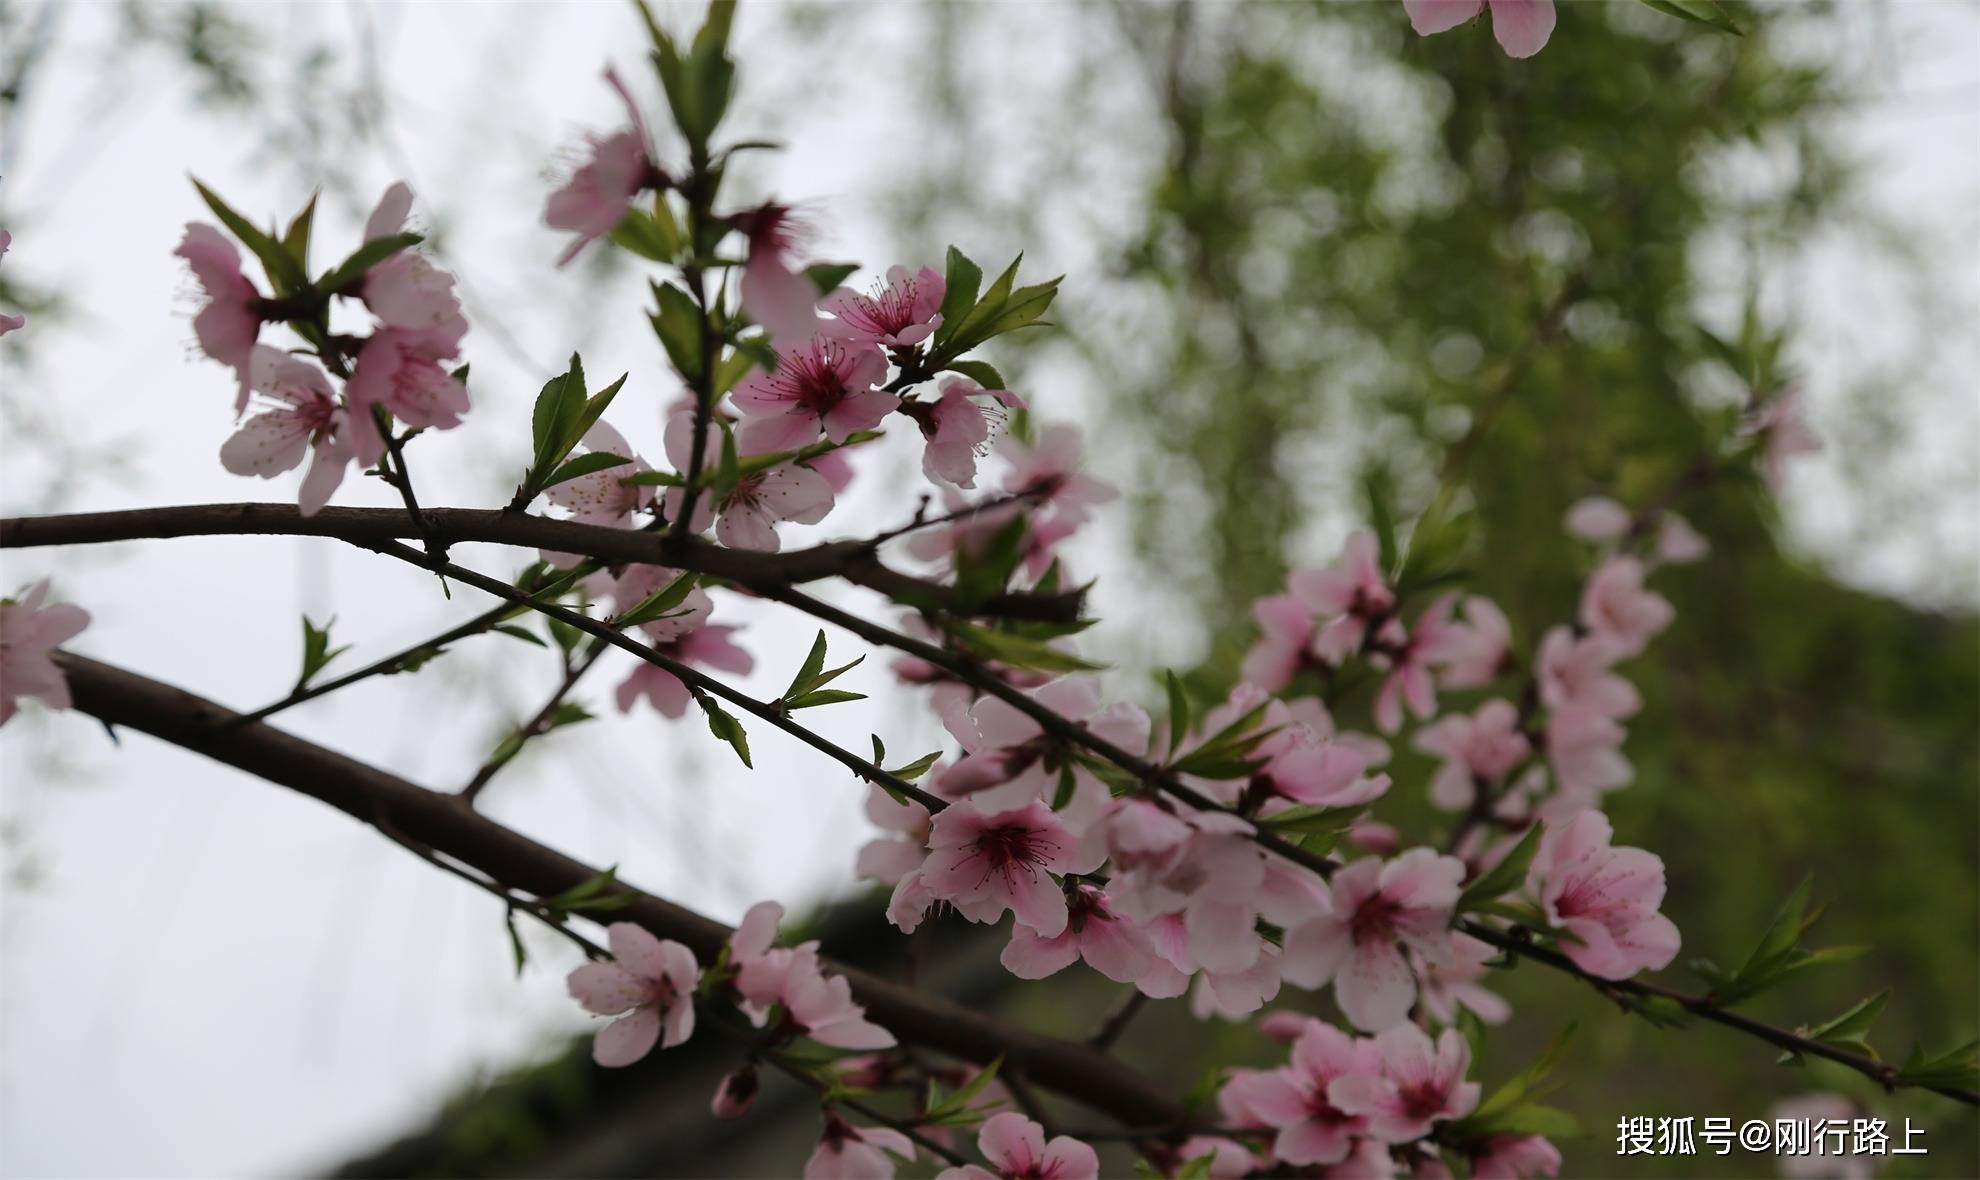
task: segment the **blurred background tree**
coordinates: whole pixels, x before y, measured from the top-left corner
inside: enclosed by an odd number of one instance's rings
[[[1889,462],[1906,435],[1970,420],[1970,389],[1913,357],[1820,373],[1822,421],[1853,477],[1841,491],[1863,523],[1915,546],[1902,596],[1855,589],[1785,538],[1770,489],[1746,472],[1702,470],[1751,394],[1709,338],[1776,337],[1792,363],[1824,359],[1822,315],[1789,291],[1813,243],[1840,233],[1866,245],[1871,264],[1905,276],[1889,333],[1967,348],[1970,327],[1942,334],[1944,258],[1873,209],[1834,116],[1866,102],[1865,86],[1820,49],[1863,25],[1829,5],[1728,5],[1746,35],[1727,37],[1632,4],[1565,4],[1552,44],[1530,61],[1508,61],[1481,25],[1418,39],[1391,4],[1190,4],[1087,6],[1090,65],[1125,54],[1114,84],[1140,84],[1165,144],[1144,188],[1087,219],[1110,282],[1069,286],[1065,339],[1037,341],[1027,373],[1100,390],[1091,425],[1132,480],[1134,596],[1113,601],[1157,629],[1179,614],[1205,619],[1195,681],[1221,690],[1253,636],[1249,601],[1281,589],[1288,566],[1328,560],[1346,529],[1386,514],[1407,522],[1446,490],[1474,511],[1468,584],[1508,607],[1520,645],[1572,612],[1583,567],[1559,536],[1567,505],[1591,493],[1681,509],[1714,543],[1712,558],[1662,577],[1680,621],[1632,671],[1649,703],[1630,727],[1636,784],[1610,799],[1619,834],[1666,857],[1685,960],[1738,958],[1803,873],[1831,903],[1821,940],[1874,946],[1864,959],[1799,979],[1756,1009],[1792,1023],[1828,1015],[1885,986],[1896,989],[1878,1044],[1900,1055],[1919,1037],[1959,1043],[1975,1033],[1976,832],[1980,827],[1971,455],[1906,471]],[[1560,1098],[1594,1134],[1567,1150],[1572,1175],[1671,1173],[1671,1161],[1617,1160],[1602,1133],[1622,1113],[1752,1116],[1781,1094],[1846,1080],[1776,1067],[1768,1055],[1704,1032],[1661,1034],[1522,971],[1504,982],[1522,1019],[1508,1061],[1552,1033],[1549,1017],[1584,1016],[1576,1085]],[[1096,192],[1061,181],[999,204],[996,187],[936,164],[901,196],[934,243],[987,218],[1017,241]],[[952,138],[980,158],[1001,159],[996,103],[970,102],[976,14],[953,6],[931,16],[929,84]],[[1064,155],[1036,175],[1078,179],[1115,138],[1088,74],[1074,88],[1010,99],[1052,116],[1029,127]],[[1973,1117],[1928,1099],[1888,1103],[1934,1130],[1926,1175],[1980,1171]],[[1398,789],[1381,811],[1435,824],[1418,791]],[[1411,754],[1394,767],[1399,784],[1426,782],[1428,762]],[[1367,729],[1366,692],[1340,711]],[[1865,311],[1859,335],[1874,339],[1888,322]],[[1141,588],[1167,585],[1176,600],[1151,604]]]

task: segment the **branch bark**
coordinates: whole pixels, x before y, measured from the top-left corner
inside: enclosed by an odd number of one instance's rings
[[[21,548],[205,535],[295,535],[320,536],[362,543],[406,539],[437,543],[484,542],[578,554],[610,564],[637,563],[661,565],[723,578],[758,592],[836,577],[918,608],[962,613],[964,607],[952,588],[893,569],[882,562],[869,541],[839,541],[787,553],[765,553],[721,547],[695,537],[676,538],[640,530],[605,527],[499,510],[425,508],[417,521],[404,509],[325,508],[309,517],[287,504],[232,503],[161,507],[105,512],[0,519],[0,548]],[[1068,622],[1078,617],[1081,594],[1001,594],[966,613],[1020,619]]]
[[[110,724],[132,728],[309,796],[375,827],[385,825],[517,889],[539,896],[555,895],[596,876],[596,870],[473,811],[455,796],[439,794],[263,723],[239,723],[239,715],[215,702],[112,665],[77,655],[57,652],[77,709]],[[1132,1125],[1181,1125],[1186,1110],[1174,1095],[1100,1051],[1025,1029],[835,962],[829,969],[845,976],[872,1018],[903,1040],[984,1065],[1001,1056],[1036,1083]],[[729,927],[662,899],[627,886],[635,901],[617,915],[690,947],[704,960],[713,960],[732,933]]]

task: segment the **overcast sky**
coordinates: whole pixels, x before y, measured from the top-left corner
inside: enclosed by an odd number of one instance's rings
[[[326,1165],[408,1127],[477,1069],[500,1069],[585,1024],[561,991],[570,949],[535,937],[539,960],[515,982],[497,904],[315,803],[131,733],[116,747],[87,717],[25,716],[0,735],[0,1172],[11,1175],[292,1173]],[[192,355],[189,282],[170,252],[184,221],[205,216],[184,176],[190,170],[256,217],[292,212],[305,195],[293,169],[269,164],[240,123],[214,120],[187,101],[182,75],[154,54],[117,67],[118,103],[102,91],[115,7],[69,5],[10,159],[0,208],[19,218],[9,269],[60,286],[76,314],[37,324],[31,365],[0,348],[0,394],[82,447],[87,469],[69,469],[40,435],[0,438],[0,510],[31,511],[62,481],[68,510],[293,496],[294,482],[236,479],[213,460],[232,418],[228,375]],[[594,379],[632,373],[611,418],[650,457],[660,454],[658,409],[676,395],[641,315],[637,275],[596,287],[551,265],[562,242],[537,222],[550,171],[584,128],[610,128],[619,114],[597,71],[611,53],[655,110],[633,23],[621,5],[267,6],[251,14],[285,55],[316,40],[376,38],[399,153],[422,200],[445,212],[448,252],[469,290],[476,409],[462,430],[425,436],[414,459],[427,503],[495,504],[520,470],[528,401],[546,368],[580,344]],[[486,798],[496,816],[557,847],[726,921],[763,896],[794,905],[852,887],[851,860],[864,828],[856,785],[772,730],[751,728],[758,769],[746,775],[693,718],[675,726],[644,710],[549,738],[499,779]],[[294,677],[298,614],[331,612],[353,667],[486,608],[467,590],[446,602],[429,576],[319,540],[216,538],[0,555],[0,588],[54,573],[59,593],[96,616],[77,649],[248,708],[279,696]],[[1973,306],[1980,38],[1972,4],[1903,4],[1895,42],[1861,45],[1886,87],[1852,132],[1880,161],[1876,192],[1964,255],[1949,301]],[[499,637],[479,639],[411,678],[377,680],[288,714],[282,725],[438,788],[464,780],[509,720],[533,709],[554,679],[545,653]],[[766,192],[818,201],[829,231],[822,253],[884,265],[884,161],[914,117],[904,83],[880,69],[839,68],[805,109],[765,111],[813,62],[782,38],[763,58],[796,67],[776,84],[745,81],[739,134],[755,114],[777,123],[795,149],[754,179]],[[875,731],[909,757],[940,745],[939,728],[892,691],[880,658],[845,681],[874,698],[812,719],[854,748]],[[1908,454],[1966,479],[1948,519],[1971,554],[1974,493],[1961,453],[1973,440],[1974,340],[1964,332],[1947,341],[1948,429]],[[745,686],[773,696],[788,678],[812,632],[724,597],[717,618],[744,622],[760,668]],[[1024,5],[999,23],[1001,68],[1049,73],[1067,60],[1050,7]],[[881,5],[835,31],[835,62],[875,62],[912,51],[913,18]],[[1796,527],[1819,549],[1837,484],[1817,470],[1795,494]],[[366,207],[328,199],[315,236],[326,256],[352,244]],[[1846,265],[1818,261],[1809,271],[1831,316],[1865,301]],[[902,510],[870,492],[843,507],[822,532],[889,524]],[[462,545],[456,559],[506,575],[529,555]],[[1920,576],[1916,553],[1863,573],[1898,588]],[[615,654],[590,681],[595,708],[630,665]],[[400,172],[384,157],[361,167],[367,201]],[[860,459],[879,474],[913,469],[907,446]],[[348,481],[338,504],[392,503],[384,488]],[[741,40],[778,23],[767,8],[746,6]],[[1079,416],[1076,394],[1049,390],[1048,416]],[[1086,567],[1104,573],[1111,534]],[[1101,627],[1098,647],[1130,641]]]

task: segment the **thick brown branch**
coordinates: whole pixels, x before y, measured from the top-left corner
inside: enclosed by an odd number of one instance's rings
[[[594,877],[598,871],[472,811],[455,796],[438,794],[262,723],[235,724],[237,714],[209,700],[122,669],[77,655],[58,653],[77,708],[105,722],[144,732],[313,797],[368,824],[388,823],[400,833],[512,887],[541,897],[560,893]],[[1186,1115],[1181,1103],[1153,1082],[1094,1049],[1027,1030],[842,964],[829,969],[845,975],[872,1018],[903,1040],[981,1064],[1002,1056],[1038,1084],[1133,1124],[1179,1124]],[[633,891],[635,901],[617,915],[691,947],[704,961],[715,958],[731,933],[727,926],[648,894]]]
[[[674,538],[640,530],[619,529],[496,510],[426,508],[420,516],[424,531],[405,509],[326,508],[309,517],[286,504],[238,503],[177,506],[67,515],[0,519],[0,548],[93,544],[137,539],[229,534],[312,535],[365,543],[409,538],[444,546],[462,542],[485,542],[584,555],[609,564],[634,563],[657,564],[727,579],[758,593],[835,576],[906,604],[934,610],[962,609],[952,588],[886,567],[866,541],[839,541],[787,553],[764,553],[721,547],[695,537]],[[1046,595],[1016,593],[997,596],[967,613],[989,616],[1052,621],[1075,620],[1081,603],[1079,593]]]

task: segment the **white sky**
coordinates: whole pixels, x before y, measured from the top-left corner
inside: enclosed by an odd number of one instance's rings
[[[476,1068],[498,1068],[584,1024],[561,994],[566,948],[534,937],[540,961],[515,983],[495,903],[315,803],[131,733],[114,749],[92,721],[73,714],[17,721],[0,738],[0,854],[8,871],[0,926],[0,1172],[10,1176],[290,1173],[328,1164],[406,1128]],[[30,401],[97,457],[65,509],[292,497],[294,484],[229,477],[212,458],[230,423],[231,387],[217,365],[190,362],[189,285],[171,252],[184,220],[206,216],[184,176],[189,169],[258,218],[301,203],[293,171],[254,160],[249,140],[191,109],[175,76],[154,59],[132,67],[112,119],[90,120],[112,5],[71,5],[0,200],[20,220],[7,267],[60,285],[81,315],[38,325],[34,367],[12,363],[0,342],[0,395]],[[618,110],[596,73],[607,50],[651,101],[633,21],[621,5],[321,6],[296,4],[256,12],[286,49],[374,18],[415,189],[448,215],[450,257],[532,360],[548,366],[580,344],[594,379],[633,372],[612,418],[646,454],[658,456],[658,409],[675,395],[643,319],[637,276],[621,275],[609,298],[574,302],[579,280],[549,267],[562,243],[537,223],[548,164],[582,129],[611,127]],[[674,726],[645,711],[553,736],[499,779],[486,798],[495,814],[548,843],[724,920],[765,895],[793,904],[847,887],[863,826],[856,785],[771,729],[750,726],[759,768],[744,775],[694,718]],[[298,612],[335,612],[354,667],[487,606],[469,591],[443,602],[431,578],[324,541],[220,538],[0,555],[0,588],[55,573],[59,592],[96,615],[77,649],[248,708],[280,695],[294,675]],[[883,163],[917,124],[897,78],[857,65],[912,51],[913,22],[886,6],[834,34],[831,75],[800,109],[762,109],[821,65],[782,46],[776,59],[807,73],[747,81],[740,128],[774,116],[795,145],[769,178],[779,196],[818,200],[834,232],[822,254],[881,263]],[[474,641],[412,679],[378,680],[287,715],[284,726],[437,787],[457,783],[553,682],[547,654],[498,637]],[[1889,90],[1924,93],[1863,115],[1862,141],[1881,155],[1876,190],[1942,233],[1965,262],[1951,305],[1972,307],[1980,48],[1971,4],[1904,4],[1898,26],[1939,33],[1924,50],[1903,45]],[[503,498],[521,464],[528,402],[538,383],[479,319],[468,340],[477,406],[466,428],[422,439],[414,459],[426,503],[491,504]],[[846,679],[876,697],[811,719],[855,749],[876,731],[909,757],[939,745],[939,727],[906,707],[877,658]],[[744,620],[761,668],[746,687],[774,696],[801,656],[811,628],[770,621],[726,598],[717,613]],[[1066,58],[1050,7],[1022,6],[1006,19],[992,69],[1049,71]],[[63,472],[30,440],[0,440],[0,511],[27,511]],[[1973,438],[1973,337],[1946,341],[1954,388],[1938,450]],[[316,235],[323,255],[352,244],[365,208],[325,207]],[[870,491],[830,522],[858,532],[903,515]],[[1820,473],[1796,516],[1817,548],[1830,525]],[[1815,266],[1824,307],[1858,301],[1851,275]],[[524,555],[462,546],[457,559],[507,574]],[[385,488],[346,483],[337,504],[393,503]],[[1919,567],[1903,556],[1864,575],[1903,585]],[[627,665],[615,655],[591,684],[596,707]],[[862,461],[906,473],[912,447]],[[1955,510],[1952,525],[1970,554],[1974,516]],[[380,161],[366,171],[368,195],[394,177]],[[773,14],[745,6],[744,42]],[[1063,417],[1078,396],[1067,391],[1045,411]],[[1101,650],[1127,634],[1102,626]]]

